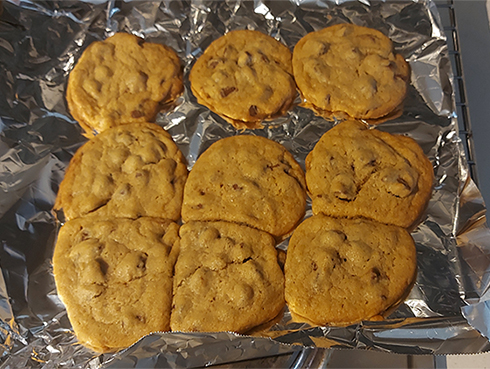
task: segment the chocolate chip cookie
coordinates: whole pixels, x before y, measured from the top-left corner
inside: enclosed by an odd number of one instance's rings
[[[285,305],[284,296],[284,276],[278,264],[274,238],[266,233],[246,226],[224,222],[190,222],[183,225],[180,230],[181,241],[179,254],[175,268],[173,304],[171,318],[171,330],[176,331],[229,331],[244,333],[250,329],[276,317]]]
[[[385,116],[393,111],[403,102],[407,89],[407,82],[409,78],[409,67],[402,56],[393,52],[393,46],[391,40],[380,32],[374,29],[348,24],[339,24],[310,33],[305,36],[296,44],[293,54],[293,69],[296,82],[306,103],[319,111],[341,116],[346,114],[351,117],[361,119],[373,119]]]
[[[92,136],[94,131],[99,133],[109,128],[128,123],[151,121],[164,104],[170,103],[183,91],[182,72],[178,55],[169,47],[161,44],[146,42],[142,39],[131,34],[123,33],[117,33],[103,41],[97,41],[88,46],[69,75],[66,96],[69,109],[72,115],[86,131],[88,136]]]
[[[413,240],[408,232],[404,228],[382,224],[364,219],[335,219],[320,214],[309,218],[299,225],[292,235],[288,248],[285,266],[285,294],[289,309],[298,315],[318,325],[338,325],[353,323],[369,319],[382,313],[402,298],[414,280],[416,269],[416,252]]]
[[[382,223],[408,227],[414,224],[424,212],[432,192],[432,184],[434,176],[432,164],[416,141],[406,136],[392,134],[373,129],[358,121],[349,120],[338,124],[324,134],[306,159],[306,180],[314,214],[322,213],[333,217],[365,217]]]
[[[296,87],[292,75],[291,52],[286,46],[272,37],[258,31],[246,30],[238,30],[229,32],[209,45],[193,66],[189,76],[192,91],[200,103],[220,115],[231,123],[237,128],[256,128],[261,127],[260,121],[284,114],[290,107],[296,95]]]
[[[132,123],[108,129],[86,143],[77,151],[71,161],[60,186],[54,208],[63,210],[66,219],[70,220],[81,216],[94,215],[106,218],[122,217],[133,218],[148,216],[176,220],[180,218],[183,190],[188,171],[184,157],[170,135],[161,127],[152,123]]]
[[[168,331],[170,327],[170,314],[172,295],[172,274],[175,261],[174,246],[178,239],[178,225],[170,221],[160,220],[152,218],[102,220],[86,217],[67,222],[61,228],[55,248],[53,259],[54,275],[58,293],[66,307],[69,319],[80,343],[99,352],[112,351],[129,346],[145,335],[158,331]]]
[[[240,135],[221,139],[212,145],[198,158],[191,171],[185,186],[182,210],[182,218],[185,222],[193,220],[206,221],[221,220],[243,224],[265,231],[279,238],[291,232],[294,227],[305,215],[306,197],[304,172],[291,154],[280,144],[267,138],[256,136]]]

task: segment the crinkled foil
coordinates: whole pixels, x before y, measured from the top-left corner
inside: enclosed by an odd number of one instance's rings
[[[243,1],[37,1],[12,0],[0,4],[0,243],[0,309],[1,367],[6,368],[34,367],[38,368],[71,367],[87,368],[140,367],[192,367],[234,362],[256,358],[295,358],[283,363],[288,366],[310,366],[313,357],[326,356],[329,348],[356,348],[408,354],[437,354],[476,353],[490,350],[490,282],[490,233],[485,224],[485,206],[478,190],[470,178],[462,144],[459,137],[451,68],[444,31],[434,4],[429,1],[343,1],[339,0]],[[271,35],[292,48],[304,34],[341,22],[349,22],[379,29],[393,40],[396,50],[411,64],[411,82],[402,116],[380,124],[377,129],[407,135],[416,139],[432,162],[435,170],[435,187],[424,220],[412,233],[417,245],[418,273],[416,283],[406,300],[383,321],[363,323],[346,327],[316,327],[294,321],[287,310],[272,326],[247,336],[224,333],[193,334],[157,333],[147,336],[131,347],[118,353],[98,355],[78,344],[55,288],[51,261],[58,225],[51,211],[59,185],[72,154],[86,141],[81,129],[67,111],[65,96],[67,77],[83,51],[92,41],[104,39],[117,31],[131,32],[150,41],[164,43],[174,48],[182,59],[185,75],[185,92],[171,112],[160,113],[156,121],[171,133],[186,157],[191,168],[199,154],[218,139],[238,134],[262,135],[282,143],[304,167],[304,158],[320,138],[335,123],[317,116],[297,103],[286,115],[266,123],[263,130],[239,131],[198,103],[191,93],[187,75],[195,60],[212,41],[233,29],[256,29]],[[277,247],[287,250],[287,240]]]

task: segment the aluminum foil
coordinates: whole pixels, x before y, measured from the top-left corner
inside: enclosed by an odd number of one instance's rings
[[[309,366],[321,359],[327,360],[331,349],[355,348],[407,354],[438,354],[477,353],[490,350],[490,235],[485,223],[485,206],[478,190],[470,177],[462,143],[459,137],[451,68],[444,31],[437,10],[431,1],[344,1],[338,0],[242,1],[238,0],[218,1],[30,1],[13,0],[0,3],[0,263],[0,347],[2,368],[103,367],[194,367],[262,358],[287,358],[280,363],[292,367]],[[382,322],[365,322],[347,327],[317,327],[294,321],[286,308],[283,315],[269,328],[244,336],[224,332],[203,334],[155,333],[145,337],[133,346],[116,354],[97,354],[78,344],[56,290],[52,273],[51,258],[59,224],[51,211],[59,185],[72,155],[86,140],[81,129],[68,112],[64,95],[68,75],[83,51],[92,41],[104,39],[117,31],[131,32],[153,42],[166,43],[178,52],[184,67],[185,92],[172,111],[158,114],[157,123],[169,131],[187,158],[190,170],[200,153],[220,138],[240,134],[262,135],[282,143],[304,167],[305,158],[322,135],[335,124],[300,106],[299,95],[293,108],[284,116],[265,123],[265,129],[240,132],[198,103],[191,93],[187,76],[195,60],[212,41],[233,29],[256,29],[271,35],[292,48],[304,34],[343,21],[379,29],[393,40],[396,50],[411,64],[411,82],[402,115],[379,125],[376,129],[407,135],[416,139],[434,165],[435,185],[425,218],[412,234],[417,246],[418,272],[416,283],[406,300]],[[277,247],[287,251],[287,239]]]

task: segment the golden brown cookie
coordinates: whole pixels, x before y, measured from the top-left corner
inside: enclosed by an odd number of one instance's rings
[[[303,170],[290,153],[281,144],[263,137],[243,135],[221,139],[209,147],[198,159],[192,168],[185,186],[182,210],[182,218],[185,222],[193,220],[205,221],[220,220],[244,224],[267,232],[278,238],[289,233],[305,214],[306,198],[305,183]]]
[[[83,145],[76,153],[72,159],[60,187],[55,204],[55,210],[62,209],[67,220],[90,214],[108,218],[118,217],[135,218],[142,216],[149,216],[175,220],[180,218],[183,191],[187,173],[185,159],[169,134],[161,127],[152,123],[134,123],[108,129]]]
[[[312,105],[318,110],[333,113],[345,113],[353,118],[372,119],[382,117],[396,109],[402,102],[406,94],[409,75],[409,67],[401,55],[393,53],[393,46],[390,39],[377,30],[350,24],[338,24],[306,35],[296,44],[293,54],[293,69],[296,82],[306,103]]]
[[[79,342],[88,347],[100,352],[112,351],[129,346],[145,335],[152,332],[169,330],[172,290],[172,274],[176,256],[172,247],[178,240],[178,225],[173,222],[149,218],[104,220],[96,220],[90,218],[81,218],[65,223],[60,230],[53,258],[54,275],[58,293],[66,307],[69,318]]]
[[[408,227],[414,224],[424,212],[432,193],[433,167],[421,148],[413,139],[400,135],[395,135],[374,129],[369,129],[367,125],[357,121],[345,121],[326,132],[306,158],[306,178],[314,215],[320,213],[336,217],[365,217],[382,223]]]
[[[228,33],[213,42],[198,59],[192,68],[189,76],[192,90],[199,102],[226,119],[237,128],[260,128],[262,120],[284,114],[290,107],[296,95],[296,87],[292,75],[291,52],[287,47],[272,37],[258,31],[246,30],[237,30]]]
[[[181,241],[179,254],[175,267],[173,306],[171,316],[171,330],[176,331],[230,331],[242,333],[277,316],[284,305],[284,276],[278,264],[274,238],[267,233],[244,226],[225,222],[190,222],[182,226],[180,232]]]
[[[108,128],[114,127],[126,123],[151,121],[163,105],[171,102],[183,91],[182,72],[178,56],[172,49],[164,45],[146,42],[137,36],[125,33],[117,33],[105,40],[94,42],[86,49],[69,75],[66,97],[69,109],[72,115],[86,131],[89,136],[93,135],[93,131],[101,132]]]
[[[413,240],[408,232],[402,227],[385,225],[372,221],[360,219],[335,219],[320,214],[307,219],[294,231],[288,247],[285,268],[285,294],[289,309],[293,312],[319,325],[347,324],[369,319],[380,314],[399,301],[413,282],[416,270],[416,252]]]

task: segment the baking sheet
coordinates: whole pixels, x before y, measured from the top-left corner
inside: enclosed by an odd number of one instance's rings
[[[470,178],[458,129],[450,62],[443,29],[435,6],[431,1],[293,1],[168,1],[12,1],[4,2],[0,19],[0,266],[0,331],[3,368],[26,367],[192,367],[301,352],[311,347],[374,349],[389,352],[412,354],[476,353],[490,350],[490,293],[490,234],[484,223],[485,206],[478,190]],[[323,133],[336,124],[301,106],[299,95],[287,115],[266,123],[263,130],[238,131],[218,116],[199,104],[191,93],[187,75],[195,60],[213,40],[233,29],[256,29],[271,35],[291,48],[306,33],[344,21],[379,29],[393,40],[396,51],[404,56],[412,69],[411,82],[402,115],[379,125],[377,129],[412,136],[421,146],[434,165],[435,175],[434,191],[424,220],[412,233],[417,245],[418,273],[416,284],[407,299],[384,322],[365,322],[347,327],[315,327],[293,321],[287,309],[276,324],[254,336],[241,336],[224,332],[204,334],[156,333],[146,337],[130,348],[117,354],[98,355],[76,343],[63,305],[56,294],[51,264],[51,257],[59,225],[51,211],[57,191],[71,156],[86,141],[79,126],[68,113],[64,93],[68,75],[83,51],[92,41],[104,39],[117,31],[133,33],[149,41],[165,43],[175,49],[183,62],[185,91],[172,111],[158,114],[156,122],[170,132],[188,160],[190,170],[199,155],[216,140],[238,134],[249,134],[265,136],[283,144],[304,167],[304,160]],[[277,247],[287,250],[287,239]]]

